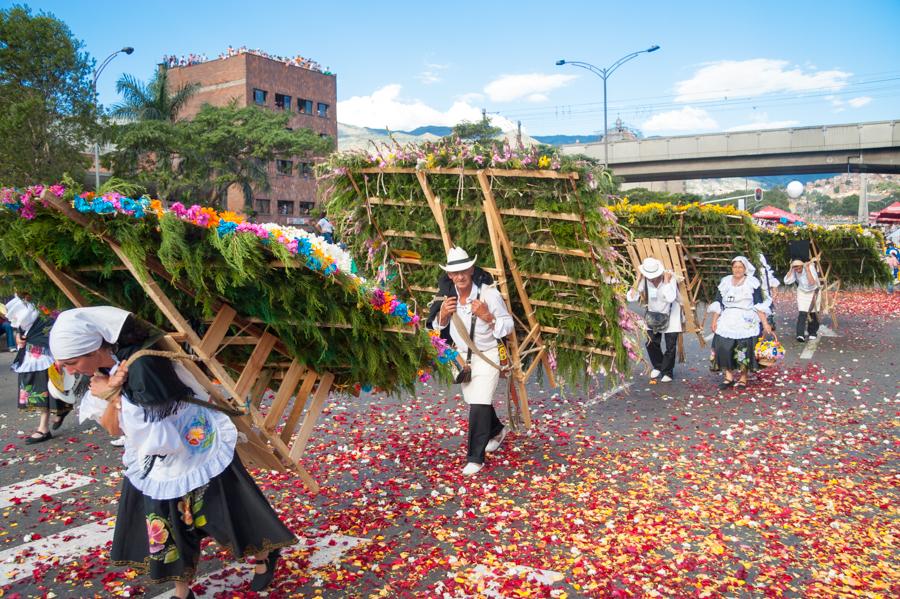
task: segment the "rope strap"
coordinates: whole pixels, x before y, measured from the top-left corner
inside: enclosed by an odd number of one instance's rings
[[[201,361],[201,357],[178,352],[147,349],[143,349],[134,353],[121,364],[127,368],[137,360],[142,357],[149,356],[160,357],[172,360],[199,362]],[[222,412],[230,416],[241,416],[247,413],[244,411],[217,405],[211,402],[203,401],[190,396],[178,400]],[[122,385],[112,387],[106,393],[102,394],[99,399],[108,400],[114,395],[121,391]]]

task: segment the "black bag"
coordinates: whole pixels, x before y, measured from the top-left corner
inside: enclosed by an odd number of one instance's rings
[[[649,311],[649,289],[647,280],[644,278],[645,286],[645,294],[648,305],[644,315],[644,321],[649,331],[656,333],[664,333],[667,329],[669,325],[670,313],[658,312]]]

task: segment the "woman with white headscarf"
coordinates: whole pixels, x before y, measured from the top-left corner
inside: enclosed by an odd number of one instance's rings
[[[202,539],[210,536],[240,558],[256,555],[256,570],[250,588],[259,592],[271,584],[281,548],[295,543],[296,539],[279,518],[235,454],[237,431],[230,419],[207,402],[208,394],[180,362],[153,355],[138,356],[129,366],[125,361],[132,355],[153,345],[154,338],[128,312],[112,307],[92,307],[65,311],[59,316],[50,334],[50,345],[59,364],[69,372],[92,376],[89,396],[82,401],[82,414],[97,418],[112,435],[125,434],[124,474],[110,561],[148,573],[153,582],[175,581],[176,598],[194,598],[190,587],[200,559]]]
[[[770,308],[763,294],[760,281],[754,276],[755,269],[745,256],[737,256],[731,262],[732,274],[722,278],[718,286],[715,300],[707,310],[713,315],[711,327],[714,334],[713,349],[716,366],[725,372],[725,381],[719,385],[722,390],[730,387],[743,388],[747,385],[748,371],[756,369],[755,347],[761,328],[767,334],[774,334],[767,319]],[[735,371],[739,372],[739,380],[735,381]]]
[[[41,443],[52,438],[51,428],[57,430],[71,409],[71,405],[56,398],[49,393],[49,376],[48,369],[53,366],[54,360],[49,348],[48,334],[53,323],[50,319],[43,317],[32,303],[17,296],[5,304],[7,317],[11,325],[17,332],[17,342],[18,352],[11,368],[18,374],[18,391],[17,404],[19,409],[40,412],[39,424],[35,432],[25,439],[26,444]],[[51,413],[55,415],[53,422],[50,421]]]

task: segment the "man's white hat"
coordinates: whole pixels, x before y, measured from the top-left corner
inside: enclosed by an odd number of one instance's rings
[[[457,272],[466,270],[474,265],[477,258],[477,255],[471,259],[468,254],[463,248],[453,246],[448,252],[446,265],[441,265],[441,268],[447,272]]]
[[[644,259],[639,268],[641,274],[648,279],[654,279],[663,275],[664,271],[662,263],[657,258],[649,257]]]

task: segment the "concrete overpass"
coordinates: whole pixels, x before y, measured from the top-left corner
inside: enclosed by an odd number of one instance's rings
[[[614,174],[628,183],[709,178],[762,176],[792,174],[853,172],[900,173],[900,121],[881,121],[865,123],[667,137],[609,142],[609,162]],[[603,143],[562,145],[560,150],[567,154],[584,154],[603,161]]]

